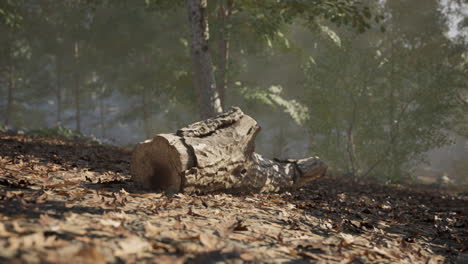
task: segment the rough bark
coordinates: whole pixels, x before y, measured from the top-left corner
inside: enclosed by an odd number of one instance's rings
[[[151,190],[167,190],[173,192],[182,191],[203,193],[217,191],[250,192],[273,192],[282,191],[301,186],[311,180],[325,174],[327,167],[317,156],[298,160],[269,160],[254,152],[255,146],[255,138],[260,129],[256,121],[237,108],[232,109],[216,117],[195,123],[179,130],[174,134],[161,134],[136,146],[133,153],[131,163],[131,173],[134,180],[138,185]]]
[[[218,92],[217,90],[213,71],[212,60],[208,44],[209,34],[207,14],[207,0],[188,0],[188,6],[191,35],[191,49],[193,64],[193,69],[195,86],[198,91],[200,113],[202,118],[207,118],[212,117],[222,112],[222,109]]]

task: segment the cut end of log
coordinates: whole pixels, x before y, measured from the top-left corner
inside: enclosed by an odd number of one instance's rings
[[[131,168],[131,173],[136,184],[140,185],[142,188],[150,190],[162,190],[170,192],[177,192],[181,190],[182,178],[179,172],[184,170],[193,166],[193,162],[187,148],[179,137],[171,134],[161,134],[150,140],[137,144],[132,155]]]

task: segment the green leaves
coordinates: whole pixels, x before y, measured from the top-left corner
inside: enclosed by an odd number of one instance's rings
[[[332,30],[329,27],[321,25],[319,27],[321,31],[327,35],[333,42],[335,44],[339,47],[341,47],[341,40],[337,33]]]
[[[3,22],[3,24],[11,28],[16,28],[16,29],[20,28],[23,17],[21,8],[22,6],[22,1],[7,0],[3,0],[0,4],[0,26]]]
[[[385,9],[395,13],[389,14],[384,26],[392,31],[386,34],[373,29],[362,35],[357,35],[338,28],[333,31],[340,36],[341,46],[333,46],[320,43],[320,49],[312,49],[304,60],[313,55],[314,62],[308,62],[304,68],[307,79],[302,98],[300,102],[311,109],[309,119],[305,126],[316,137],[314,149],[337,170],[344,172],[355,170],[356,174],[379,177],[397,181],[408,177],[409,168],[425,160],[424,156],[427,151],[451,143],[445,130],[453,130],[455,126],[448,120],[459,120],[455,114],[460,110],[456,104],[456,96],[465,85],[461,85],[459,77],[462,61],[461,50],[457,43],[448,41],[444,34],[444,27],[428,28],[422,24],[400,24],[402,18],[409,22],[412,17],[403,11],[407,9],[402,5],[399,10]],[[414,21],[437,21],[437,9],[428,9],[418,15],[430,17],[416,17]],[[326,30],[322,30],[328,38],[332,39]]]
[[[282,93],[284,89],[280,86],[273,85],[266,89],[255,88],[245,87],[241,88],[241,92],[246,99],[261,103],[268,105],[272,107],[281,109],[290,116],[296,123],[303,126],[309,117],[309,109],[304,105],[300,103],[293,99],[289,100],[283,97]]]

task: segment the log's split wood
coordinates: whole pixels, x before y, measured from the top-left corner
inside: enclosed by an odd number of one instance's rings
[[[234,108],[216,117],[192,124],[179,130],[174,134],[160,134],[151,139],[137,145],[133,152],[131,162],[131,173],[135,183],[147,189],[156,190],[195,192],[203,193],[217,191],[252,192],[274,192],[287,190],[301,186],[308,182],[325,174],[327,168],[326,164],[317,157],[295,160],[269,160],[254,152],[255,148],[255,138],[260,128],[255,120],[242,112],[239,108]]]

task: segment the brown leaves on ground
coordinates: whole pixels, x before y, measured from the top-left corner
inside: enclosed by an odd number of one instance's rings
[[[143,193],[133,187],[128,172],[130,151],[112,147],[97,146],[86,143],[0,133],[0,263],[110,263],[117,262],[140,263],[383,263],[464,263],[468,257],[468,203],[466,198],[453,196],[441,192],[398,186],[387,186],[342,179],[322,178],[295,193],[234,195],[226,194],[193,195],[179,194],[168,196],[158,193]]]

